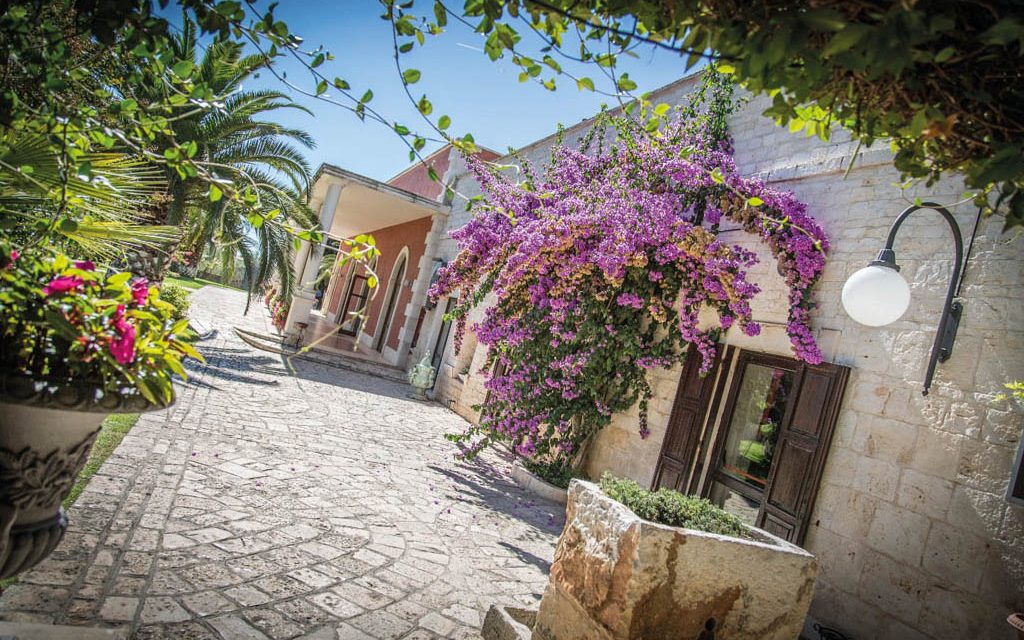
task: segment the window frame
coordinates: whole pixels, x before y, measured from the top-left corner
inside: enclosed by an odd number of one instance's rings
[[[1007,502],[1017,507],[1024,507],[1024,438],[1022,438],[1017,450],[1012,473],[1009,480],[1006,496]]]
[[[745,497],[759,502],[759,513],[763,509],[767,494],[767,489],[773,475],[775,467],[774,459],[770,469],[765,488],[760,490],[725,473],[722,469],[730,424],[737,404],[747,366],[753,364],[785,370],[794,373],[793,390],[798,391],[802,382],[803,372],[800,362],[794,359],[772,354],[741,350],[733,366],[732,379],[726,396],[724,408],[719,417],[711,455],[708,461],[709,469],[703,484],[701,495],[706,498],[710,497],[713,484],[717,482]],[[782,423],[787,424],[791,418],[797,395],[793,393],[788,399]]]

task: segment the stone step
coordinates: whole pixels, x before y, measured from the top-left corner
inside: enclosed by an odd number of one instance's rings
[[[247,344],[255,348],[276,353],[285,356],[326,365],[333,366],[398,382],[407,382],[406,371],[393,366],[374,362],[354,356],[349,356],[315,347],[302,349],[297,349],[293,346],[288,344],[279,336],[258,333],[234,327],[235,334]]]

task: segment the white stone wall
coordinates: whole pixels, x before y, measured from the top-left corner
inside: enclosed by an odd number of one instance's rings
[[[855,637],[901,639],[1012,638],[1005,615],[1024,608],[1024,510],[1003,500],[1023,422],[1021,409],[995,400],[1003,382],[1024,377],[1024,244],[1018,235],[1003,236],[998,218],[982,223],[966,273],[963,292],[965,310],[951,361],[939,365],[930,396],[921,396],[923,378],[952,264],[951,232],[937,214],[922,211],[907,221],[896,241],[897,258],[912,289],[912,305],[901,320],[885,328],[862,328],[847,317],[839,304],[844,279],[876,256],[894,219],[916,196],[949,205],[962,200],[963,185],[955,178],[905,193],[885,148],[867,149],[844,178],[854,147],[841,133],[828,143],[780,128],[760,115],[767,103],[754,99],[730,119],[739,169],[746,175],[759,174],[776,188],[793,191],[825,228],[833,244],[828,266],[816,290],[814,325],[827,358],[852,369],[806,544],[823,566],[810,616]],[[589,470],[595,476],[605,469],[651,483],[679,376],[676,370],[654,373],[655,398],[650,407],[650,438],[640,440],[635,410],[622,415],[598,437],[592,449]],[[749,349],[791,355],[783,330],[787,315],[786,289],[767,251],[743,231],[726,229],[722,236],[759,252],[763,261],[750,275],[764,289],[754,305],[755,318],[766,325],[761,337],[727,336],[726,341]],[[458,389],[460,410],[484,400],[479,377],[473,375]],[[968,242],[976,211],[969,203],[951,207]],[[526,158],[543,164],[553,139],[547,138],[523,150]],[[693,81],[669,85],[655,101],[676,102]],[[457,199],[449,222],[454,229],[469,217]],[[462,178],[457,190],[468,197],[478,192],[471,178]],[[440,246],[441,256],[455,257],[455,244],[448,238]],[[585,122],[565,137],[572,141],[584,130]]]

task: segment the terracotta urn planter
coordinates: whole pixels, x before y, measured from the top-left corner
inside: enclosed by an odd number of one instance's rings
[[[53,386],[21,376],[0,375],[0,579],[11,577],[30,568],[51,553],[63,537],[69,522],[60,504],[70,492],[81,469],[85,464],[103,420],[111,413],[141,412],[157,408],[137,395],[123,398],[113,394],[101,394],[96,386],[84,385]]]
[[[812,597],[818,568],[814,557],[799,547],[756,529],[749,529],[749,540],[662,525],[641,519],[623,505],[604,494],[596,484],[573,479],[568,491],[567,521],[555,553],[549,583],[542,598],[532,634],[533,640],[635,640],[639,639],[792,640],[799,635]]]

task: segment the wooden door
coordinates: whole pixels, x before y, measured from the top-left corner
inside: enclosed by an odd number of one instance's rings
[[[352,336],[356,335],[361,325],[362,318],[355,314],[359,312],[364,314],[367,312],[366,305],[369,293],[369,288],[367,283],[368,277],[364,274],[355,274],[350,284],[349,292],[346,298],[339,317],[341,319],[339,333]]]
[[[685,359],[667,429],[652,485],[652,489],[667,488],[684,493],[688,492],[704,421],[707,413],[716,371],[722,358],[721,354],[724,347],[720,347],[713,369],[704,377],[699,376],[702,359],[695,349],[691,349]]]

